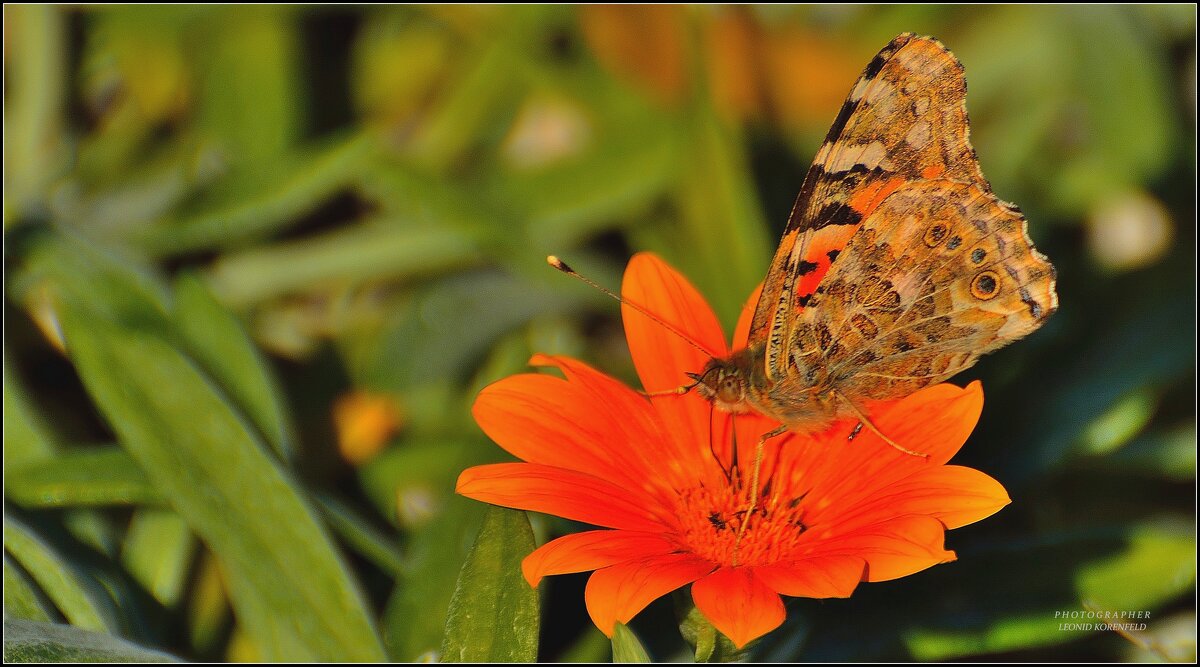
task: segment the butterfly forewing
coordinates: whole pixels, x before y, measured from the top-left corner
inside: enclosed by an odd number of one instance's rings
[[[797,311],[807,306],[815,289],[865,219],[886,197],[909,181],[934,178],[953,179],[977,184],[988,190],[969,142],[965,102],[966,84],[961,63],[936,40],[905,33],[897,37],[873,59],[851,91],[806,177],[771,265],[752,325],[749,343],[765,345],[766,376],[781,380],[787,373],[787,347]]]

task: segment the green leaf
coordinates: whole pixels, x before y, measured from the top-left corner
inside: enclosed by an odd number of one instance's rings
[[[405,563],[405,558],[395,545],[396,538],[383,533],[352,509],[329,494],[319,493],[316,498],[323,515],[333,529],[354,550],[388,573],[395,574],[403,570]]]
[[[201,655],[210,654],[220,639],[229,617],[229,602],[216,557],[211,552],[203,551],[200,556],[187,608],[187,623],[188,639],[195,653]]]
[[[749,646],[740,650],[712,624],[695,605],[690,595],[682,590],[674,593],[672,597],[682,637],[693,647],[695,654],[695,661],[699,663],[722,663],[742,661],[751,650]]]
[[[430,656],[436,656],[445,633],[447,612],[453,595],[458,569],[457,564],[464,560],[471,535],[480,524],[483,510],[479,503],[460,497],[449,499],[446,509],[414,535],[410,543],[409,563],[403,576],[399,578],[384,615],[385,638],[393,660],[405,662],[429,660]]]
[[[1151,392],[1145,389],[1138,389],[1121,398],[1104,413],[1092,422],[1083,432],[1079,448],[1084,453],[1094,455],[1108,454],[1125,444],[1144,428],[1153,416],[1157,405],[1157,397]]]
[[[210,43],[202,52],[202,90],[199,97],[198,122],[205,131],[223,138],[235,163],[257,168],[290,146],[301,131],[300,110],[306,106],[301,103],[300,46],[294,11],[284,7],[248,6],[239,11],[235,21],[225,14],[215,12],[203,26],[203,33]]]
[[[629,132],[597,146],[595,150],[580,159],[556,168],[529,173],[518,173],[492,186],[494,200],[510,202],[517,210],[527,209],[528,213],[519,217],[527,220],[526,237],[543,254],[561,253],[614,226],[626,223],[627,218],[653,203],[673,181],[678,160],[676,135],[648,122],[643,132]]]
[[[1178,481],[1195,480],[1197,459],[1197,432],[1194,422],[1157,432],[1151,432],[1134,440],[1110,455],[1093,461],[1097,466],[1124,471],[1134,471],[1161,476],[1167,479]]]
[[[56,662],[67,663],[76,662],[91,663],[118,662],[179,662],[178,658],[163,652],[147,648],[113,636],[84,630],[70,626],[7,618],[4,621],[4,639],[3,658],[5,662]]]
[[[648,663],[652,662],[649,655],[634,632],[622,623],[615,623],[612,639],[612,663]]]
[[[25,213],[47,196],[45,189],[65,164],[65,144],[63,136],[63,114],[67,100],[69,37],[67,11],[62,7],[46,5],[21,5],[5,10],[5,23],[8,27],[5,54],[5,113],[4,136],[5,171],[4,226],[7,231],[11,207],[19,214]]]
[[[196,540],[186,523],[176,513],[169,510],[141,509],[134,514],[130,522],[121,554],[121,562],[132,577],[140,583],[152,596],[166,607],[170,609],[179,603],[190,573],[190,566],[195,552]]]
[[[924,604],[922,609],[892,610],[916,625],[903,632],[905,643],[915,660],[935,661],[1059,644],[1079,637],[1079,631],[1063,630],[1061,612],[1084,612],[1088,603],[1104,609],[1151,612],[1186,594],[1194,586],[1195,538],[1185,521],[1162,521],[1132,526],[1056,535],[1025,543],[1011,543],[989,555],[961,554],[965,562],[977,561],[968,569],[947,568],[930,586],[934,590],[954,591],[952,595]],[[989,607],[964,614],[963,605],[990,595]],[[870,627],[872,619],[865,618],[862,625]]]
[[[588,624],[580,635],[558,658],[558,662],[565,663],[589,663],[610,662],[613,652],[612,641],[601,632],[593,624]]]
[[[351,185],[378,150],[378,139],[367,131],[317,147],[301,149],[274,159],[271,166],[249,174],[236,174],[225,179],[223,183],[234,177],[245,180],[247,184],[223,190],[222,196],[204,203],[195,211],[146,231],[137,241],[144,249],[158,256],[192,252],[216,247],[225,248],[283,230],[331,196]]]
[[[175,322],[190,352],[238,405],[285,462],[291,460],[295,449],[293,429],[282,399],[282,391],[266,363],[237,319],[218,303],[201,280],[192,274],[180,276],[175,285]]]
[[[221,560],[228,574],[231,596],[241,624],[262,648],[268,660],[380,660],[384,655],[360,593],[296,485],[237,412],[228,405],[191,360],[152,331],[111,321],[72,300],[64,302],[60,316],[70,353],[85,386],[123,444],[156,487]]]
[[[1110,610],[1149,610],[1165,603],[1189,590],[1195,583],[1196,554],[1194,533],[1191,526],[1180,522],[1163,520],[1138,526],[1127,536],[1127,545],[1124,551],[1087,563],[1076,572],[1075,580],[1081,599]]]
[[[9,360],[7,347],[4,352],[3,369],[3,393],[5,417],[3,423],[4,472],[6,491],[11,491],[10,471],[27,463],[37,461],[52,456],[56,448],[50,430],[18,379],[13,365]]]
[[[468,374],[497,338],[542,314],[569,312],[584,303],[603,303],[604,296],[588,288],[567,289],[524,279],[494,270],[458,274],[430,285],[420,291],[407,308],[392,313],[372,338],[363,337],[352,367],[363,370],[355,379],[369,386],[395,392]],[[557,277],[546,267],[547,279]]]
[[[51,617],[51,610],[43,603],[34,584],[22,570],[9,557],[7,553],[3,557],[4,577],[3,593],[4,597],[4,614],[5,618],[11,617],[37,621],[49,621]]]
[[[65,556],[40,539],[35,533],[20,520],[6,512],[4,524],[4,545],[6,550],[36,582],[71,624],[86,629],[105,631],[114,631],[118,626],[112,614],[111,601],[107,598],[97,582],[82,572]]]
[[[169,314],[170,294],[158,271],[141,257],[122,248],[102,245],[67,231],[42,231],[33,238],[20,271],[10,283],[15,298],[23,302],[27,309],[44,317],[57,329],[61,328],[55,317],[55,300],[69,297],[108,317],[156,329],[165,335],[170,331]]]
[[[164,502],[162,495],[152,486],[144,473],[126,451],[114,446],[78,449],[32,464],[17,467],[9,473],[6,489],[9,498],[27,508],[150,504],[156,505]]]
[[[515,111],[521,88],[516,83],[503,39],[492,40],[477,54],[464,76],[453,83],[449,92],[441,96],[427,121],[422,124],[408,149],[416,159],[432,168],[440,171],[447,168],[479,139],[483,126],[511,116]],[[511,31],[505,30],[505,39],[512,39]]]
[[[1075,349],[1069,360],[1064,362],[1052,377],[1028,389],[989,399],[990,410],[998,414],[1021,414],[1023,418],[1008,420],[987,434],[996,442],[1025,442],[1019,453],[999,446],[979,451],[988,458],[978,465],[1011,485],[1021,486],[1037,476],[1062,465],[1068,459],[1073,445],[1089,424],[1101,417],[1124,396],[1140,387],[1157,388],[1184,376],[1194,359],[1194,348],[1186,342],[1194,338],[1195,320],[1191,301],[1167,296],[1141,302]]]
[[[378,279],[410,277],[459,267],[476,262],[480,257],[477,241],[471,233],[440,227],[405,228],[380,219],[349,226],[317,237],[227,254],[215,264],[209,278],[213,290],[225,302],[235,306],[245,306],[298,291],[329,284],[352,284]]]
[[[526,583],[521,570],[521,560],[536,548],[533,532],[525,512],[492,506],[488,509],[478,536],[462,568],[448,614],[440,658],[441,662],[535,662],[538,654],[539,606],[537,591]]]

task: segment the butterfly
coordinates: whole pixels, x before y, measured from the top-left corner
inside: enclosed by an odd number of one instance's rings
[[[895,448],[918,457],[923,455],[877,431],[864,411],[866,402],[896,399],[964,371],[984,355],[1035,331],[1057,308],[1054,267],[1032,245],[1022,211],[994,196],[970,144],[964,69],[958,60],[937,40],[905,32],[875,55],[849,94],[805,178],[756,305],[747,346],[728,357],[712,359],[690,385],[719,408],[734,413],[753,410],[779,421],[782,426],[760,439],[756,479],[764,440],[784,432],[813,433],[840,419],[857,418]]]
[[[926,456],[891,439],[870,422],[864,404],[897,399],[944,380],[974,365],[979,358],[1035,331],[1058,309],[1054,266],[1033,247],[1022,211],[994,196],[969,140],[964,69],[958,59],[936,39],[905,33],[896,37],[871,60],[848,96],[805,177],[755,308],[746,347],[724,358],[711,358],[701,372],[687,374],[694,383],[652,395],[687,393],[693,389],[719,409],[733,413],[756,411],[781,423],[758,440],[747,514],[755,512],[764,441],[785,432],[812,433],[843,419],[855,418],[894,448],[912,456]],[[686,334],[645,309],[592,282],[551,255],[549,264],[626,303],[693,344]]]

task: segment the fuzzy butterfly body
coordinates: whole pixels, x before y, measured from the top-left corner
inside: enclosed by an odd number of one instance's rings
[[[863,403],[899,398],[971,367],[980,356],[1033,332],[1057,309],[1053,266],[1033,248],[1021,211],[993,195],[970,144],[964,71],[957,59],[936,40],[907,33],[897,37],[871,61],[849,95],[806,176],[758,299],[747,347],[726,359],[715,359],[696,377],[698,390],[721,408],[737,412],[752,409],[774,418],[794,432],[813,432],[840,418],[860,415]]]

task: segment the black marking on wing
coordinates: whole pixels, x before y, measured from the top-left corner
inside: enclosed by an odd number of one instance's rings
[[[1043,314],[1043,309],[1040,303],[1033,299],[1025,285],[1019,288],[1019,295],[1022,302],[1029,308],[1031,316],[1039,320]]]
[[[818,214],[816,219],[821,221],[821,226],[834,225],[858,225],[862,220],[862,215],[856,211],[846,203],[839,202],[837,203],[829,204],[822,208]]]

